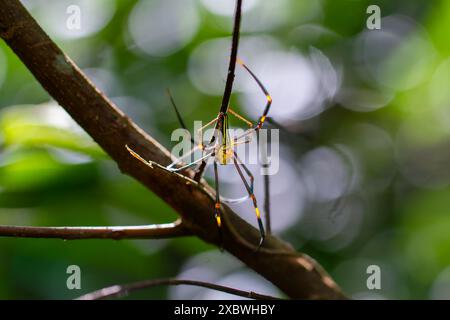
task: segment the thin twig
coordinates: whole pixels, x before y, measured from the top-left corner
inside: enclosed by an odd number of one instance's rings
[[[271,229],[271,215],[270,211],[271,207],[270,202],[270,176],[266,173],[264,176],[264,195],[265,193],[264,204],[265,218],[266,230],[267,234],[271,234],[272,230]]]
[[[173,223],[152,225],[134,226],[95,227],[41,227],[19,226],[0,226],[0,237],[12,237],[35,238],[57,238],[67,240],[92,239],[112,239],[116,240],[127,239],[161,239],[172,238],[191,235],[191,233],[179,220]]]
[[[149,280],[123,285],[116,285],[104,288],[84,295],[75,300],[96,300],[114,297],[118,297],[126,295],[131,292],[135,291],[163,285],[186,285],[202,287],[231,294],[234,295],[251,299],[264,300],[280,300],[280,298],[237,289],[215,284],[200,281],[176,279],[158,279],[154,280]]]
[[[238,51],[240,34],[241,16],[242,0],[237,0],[236,5],[234,22],[232,40],[232,44],[230,57],[227,77],[223,96],[221,105],[220,112],[225,113],[227,112],[232,91],[235,76],[235,72],[237,56]]]
[[[235,76],[235,72],[238,49],[239,46],[240,30],[242,11],[242,0],[237,0],[236,4],[234,22],[232,38],[232,44],[228,70],[224,92],[222,99],[221,106],[219,112],[225,114],[227,113],[231,96]],[[200,181],[205,171],[207,162],[206,161],[202,161],[194,177],[194,181]],[[217,121],[216,130],[221,131],[223,121]]]

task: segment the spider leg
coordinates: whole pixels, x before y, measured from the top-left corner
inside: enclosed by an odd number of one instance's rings
[[[236,159],[239,165],[242,166],[242,167],[249,178],[250,180],[250,189],[253,194],[254,188],[254,177],[252,173],[248,168],[241,160],[238,156],[236,152],[234,150],[234,156]]]
[[[152,167],[152,164],[148,161],[143,158],[137,153],[133,150],[127,145],[125,145],[125,146],[128,151],[132,156],[140,161],[146,165],[150,167]]]
[[[188,131],[187,127],[177,107],[174,99],[169,89],[166,90],[166,91],[172,106],[176,114],[176,115],[181,127],[186,130]],[[191,137],[190,139],[193,144],[195,144],[195,142],[191,135]]]
[[[254,126],[252,122],[248,120],[244,117],[238,113],[233,110],[233,109],[229,108],[228,111],[228,112],[234,116],[238,119],[246,123],[249,127],[253,127]]]
[[[263,113],[259,120],[258,125],[254,127],[254,131],[257,131],[262,128],[263,125],[266,120],[272,120],[267,117],[269,111],[272,104],[272,98],[268,91],[262,83],[258,78],[251,70],[242,60],[238,58],[237,63],[244,67],[251,77],[255,80],[259,87],[266,97],[267,100],[265,108]],[[268,175],[264,175],[264,189],[265,197],[264,206],[266,214],[266,223],[267,231],[269,234],[271,229],[270,218],[270,180]],[[247,135],[250,133],[248,132],[243,135]]]
[[[191,155],[198,149],[199,149],[199,146],[194,146],[190,151],[184,154],[180,157],[176,158],[171,164],[166,167],[169,171],[170,170],[176,165],[182,162],[182,160]]]
[[[205,145],[203,143],[203,130],[215,123],[219,120],[219,116],[215,118],[202,127],[197,130],[198,144],[199,148],[203,150],[205,147]],[[212,142],[208,144],[209,146]]]
[[[265,217],[266,233],[269,234],[271,233],[270,204],[270,179],[268,174],[264,174],[264,207]],[[254,132],[258,132],[254,129],[256,128],[251,128],[239,137],[235,138],[234,145],[238,145],[247,143],[251,143],[253,135],[250,135]],[[236,157],[246,171],[249,177],[253,177],[250,171],[243,163],[239,158],[235,152]],[[238,203],[244,201],[244,196],[243,198],[234,200],[235,199],[231,199],[230,203]],[[266,171],[269,165],[267,164],[262,164],[262,166]],[[247,136],[250,136],[242,142],[237,140],[243,138]]]
[[[178,168],[165,168],[172,172],[178,172],[193,166],[198,163],[207,160],[211,155],[212,157],[213,153],[208,153],[202,157],[190,163]]]
[[[238,58],[236,62],[242,66],[242,67],[246,69],[246,70],[254,80],[255,80],[259,87],[266,97],[267,102],[263,113],[256,127],[256,130],[259,130],[263,125],[266,119],[272,103],[272,98],[268,91],[262,83],[258,78],[251,70],[242,60]]]
[[[258,249],[263,245],[265,238],[265,232],[257,202],[256,198],[253,192],[253,186],[250,186],[245,178],[239,165],[236,159],[238,158],[234,157],[233,156],[233,161],[236,168],[239,174],[252,201],[257,219],[260,233],[260,241],[257,248]],[[251,178],[252,176],[251,181],[253,177],[250,172]],[[248,169],[243,169],[247,172]],[[242,163],[241,166],[245,167]]]
[[[250,143],[253,139],[253,134],[257,132],[257,127],[254,127],[247,130],[239,136],[235,137],[234,140],[234,144]],[[244,141],[237,141],[243,138],[248,138]]]
[[[204,156],[194,161],[179,168],[174,169],[169,167],[165,167],[168,171],[173,172],[178,172],[188,168],[196,164],[201,161],[207,160],[213,153],[209,153]],[[125,147],[132,156],[140,161],[146,165],[153,168],[152,163],[148,161],[141,157],[138,153],[133,150],[127,145]]]
[[[227,203],[234,204],[241,203],[248,199],[249,199],[250,196],[248,194],[244,196],[239,198],[230,198],[222,197],[221,195],[221,201]],[[233,146],[233,148],[238,145],[245,144],[250,142],[250,140],[243,140],[245,141],[240,141],[234,142],[232,146],[227,147],[227,149],[231,149]],[[251,187],[253,191],[254,180],[253,177],[251,173],[246,166],[244,169],[249,177],[251,181]],[[237,154],[234,150],[234,156],[237,157]],[[238,158],[238,162],[242,163],[242,161]]]

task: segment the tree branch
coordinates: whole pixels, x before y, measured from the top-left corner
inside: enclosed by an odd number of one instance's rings
[[[0,237],[15,237],[38,238],[57,238],[67,240],[90,239],[112,239],[116,240],[127,239],[162,239],[193,235],[180,221],[174,223],[156,225],[134,226],[95,227],[39,227],[17,226],[0,226]]]
[[[168,151],[136,125],[91,83],[78,68],[57,46],[46,34],[18,0],[3,0],[0,6],[0,35],[27,67],[46,90],[111,157],[118,165],[122,172],[131,176],[151,190],[178,212],[188,230],[205,241],[216,245],[220,242],[213,216],[214,190],[202,180],[198,183],[179,174],[170,173],[157,166],[149,167],[132,157],[125,148],[126,143],[145,158],[165,166],[172,162]],[[259,234],[256,229],[243,220],[226,205],[222,205],[223,222],[223,248],[238,258],[250,267],[284,291],[289,297],[303,299],[346,299],[341,291],[328,274],[312,259],[306,255],[298,253],[288,244],[273,236],[267,236],[263,250],[256,252],[252,247],[243,244],[242,237],[246,243],[258,244]],[[192,178],[193,172],[186,169],[185,174]],[[240,238],[235,236],[235,230],[239,230]]]
[[[224,92],[220,109],[220,112],[226,113],[228,109],[234,81],[237,56],[239,44],[240,32],[241,19],[242,11],[242,0],[237,0],[236,3],[233,32],[232,37],[232,44],[227,77]]]
[[[242,0],[237,0],[236,3],[234,19],[232,38],[232,42],[231,51],[227,75],[224,92],[222,99],[221,106],[219,112],[225,114],[226,114],[228,109],[233,87],[235,76],[235,72],[238,49],[239,45],[240,33],[241,20],[242,10]],[[206,168],[206,161],[202,161],[194,177],[194,181],[200,181],[203,175]],[[223,121],[218,121],[215,128],[217,131],[221,131],[223,125]]]
[[[238,296],[252,299],[265,300],[279,300],[279,298],[275,297],[237,289],[215,284],[200,281],[176,279],[158,279],[154,280],[150,280],[132,283],[125,285],[116,285],[104,288],[84,295],[75,300],[96,300],[114,297],[119,297],[134,291],[141,290],[157,286],[166,285],[186,285],[202,287],[235,295]]]

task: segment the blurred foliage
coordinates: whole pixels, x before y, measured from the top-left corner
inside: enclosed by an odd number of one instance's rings
[[[273,220],[281,222],[276,232],[322,263],[347,293],[356,298],[450,298],[450,188],[450,90],[450,46],[447,32],[450,28],[450,0],[369,1],[365,0],[253,0],[243,15],[242,53],[274,95],[273,117],[281,124],[281,154],[291,174],[280,173],[273,185]],[[153,16],[140,22],[139,12],[158,13],[164,0],[121,1],[69,1],[82,7],[88,32],[74,35],[65,26],[67,0],[29,0],[24,2],[49,34],[106,94],[141,126],[168,148],[172,145],[170,134],[178,125],[164,93],[166,87],[170,87],[188,123],[214,118],[222,97],[211,89],[224,83],[228,47],[217,51],[220,57],[206,50],[196,59],[196,49],[212,40],[229,40],[232,16],[219,13],[227,7],[224,0],[165,1],[185,15],[180,18],[173,9],[157,21],[162,27],[152,26]],[[0,43],[0,225],[126,225],[171,222],[177,216],[166,204],[132,179],[122,175],[104,153],[49,97],[20,61],[4,43]],[[242,272],[244,267],[226,254],[231,266],[224,264],[215,249],[194,238],[152,241],[116,241],[98,240],[68,241],[1,238],[0,243],[0,298],[71,298],[107,285],[182,274],[218,282],[245,274],[245,280],[234,284],[239,288],[278,294],[269,284]],[[238,82],[232,101],[234,108],[255,119],[254,86]],[[131,295],[135,298],[209,297],[205,290],[177,291],[170,288],[158,288]],[[82,291],[71,291],[66,288],[66,268],[73,263],[82,268]],[[366,268],[373,263],[382,268],[382,290],[369,291],[366,286]],[[383,18],[381,30],[368,31],[366,7],[379,4]],[[142,23],[143,32],[133,31],[132,21]],[[285,59],[270,61],[272,50]],[[300,107],[302,97],[312,95],[312,99]],[[50,15],[45,7],[51,3],[57,5]],[[211,59],[214,69],[201,67]],[[318,80],[313,76],[329,70]],[[328,92],[322,100],[317,98],[324,91]],[[312,114],[301,113],[311,106]],[[246,75],[238,72],[238,81]]]

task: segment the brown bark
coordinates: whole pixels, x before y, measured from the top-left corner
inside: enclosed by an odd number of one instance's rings
[[[213,219],[214,192],[203,180],[199,184],[180,175],[167,172],[158,166],[151,168],[132,158],[125,148],[126,143],[144,157],[165,166],[171,162],[169,152],[154,139],[138,127],[87,79],[79,69],[56,45],[45,33],[18,0],[2,0],[0,6],[0,35],[27,67],[46,90],[110,156],[115,161],[122,172],[133,177],[151,190],[165,201],[179,213],[190,232],[207,242],[217,244],[219,240],[216,226]],[[263,251],[255,252],[253,247],[245,244],[233,231],[237,230],[248,243],[257,244],[259,240],[259,232],[226,206],[223,206],[224,224],[224,239],[223,248],[235,256],[277,286],[291,298],[308,299],[344,299],[345,297],[335,283],[315,261],[306,255],[295,252],[290,245],[273,236],[267,236]],[[193,176],[193,172],[186,170],[185,175]]]

